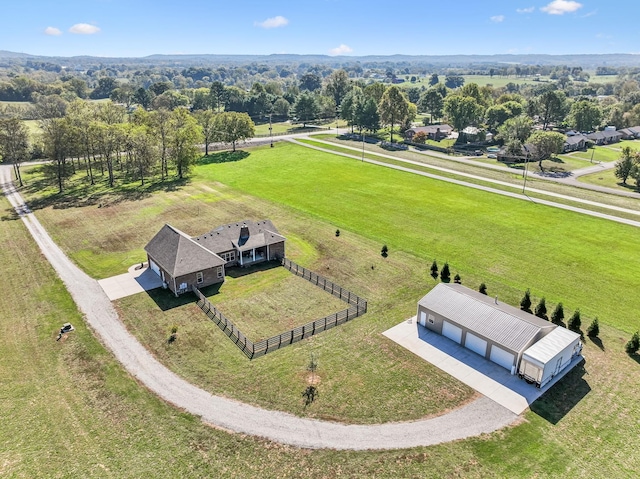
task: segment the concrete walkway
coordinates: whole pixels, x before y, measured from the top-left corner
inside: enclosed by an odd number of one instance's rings
[[[443,336],[432,332],[416,323],[416,316],[384,332],[385,336],[409,350],[421,358],[430,363],[474,389],[481,394],[501,405],[516,414],[521,414],[536,400],[563,377],[574,366],[582,360],[582,356],[574,358],[573,362],[543,388],[538,388],[511,374],[505,369],[447,338]]]
[[[131,266],[126,273],[97,281],[111,301],[161,287],[163,282],[158,275],[147,267],[146,264],[142,267],[138,264]]]
[[[279,443],[308,448],[326,448],[344,450],[394,449],[433,445],[480,435],[498,430],[514,422],[518,416],[495,402],[483,397],[439,417],[416,421],[370,425],[349,425],[332,422],[300,418],[291,414],[263,409],[214,395],[191,384],[168,369],[156,359],[129,333],[120,320],[111,302],[99,284],[74,265],[54,242],[14,188],[11,178],[11,165],[0,167],[0,182],[6,197],[17,212],[45,256],[62,280],[93,331],[129,373],[160,398],[198,417],[207,423],[227,430],[265,438]],[[423,398],[408,397],[407,400],[418,400]]]

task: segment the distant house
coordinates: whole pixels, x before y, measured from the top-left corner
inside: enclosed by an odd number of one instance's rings
[[[629,140],[640,138],[640,126],[635,126],[633,127],[625,128],[617,131],[622,135],[622,139]]]
[[[586,138],[592,141],[597,145],[605,145],[618,142],[623,138],[623,134],[617,131],[609,130],[600,131],[591,133],[586,135]]]
[[[512,374],[517,374],[541,387],[572,363],[573,359],[581,353],[582,346],[580,335],[497,300],[458,284],[440,283],[418,302],[417,316],[419,324],[430,330],[442,335],[508,370]]]
[[[420,132],[424,132],[427,136],[427,138],[436,141],[446,138],[452,133],[453,129],[452,127],[446,124],[441,124],[437,125],[431,125],[427,126],[415,127],[408,129],[405,133],[405,138],[410,141],[411,141],[416,133]]]
[[[627,140],[631,140],[636,138],[636,136],[634,132],[628,128],[622,128],[624,129],[616,130],[622,135],[622,139]]]
[[[585,149],[588,138],[581,134],[568,135],[568,133],[563,146],[563,152],[568,152],[581,150]]]
[[[149,268],[161,277],[164,285],[176,295],[191,291],[192,286],[202,287],[224,282],[225,268],[236,266],[245,266],[265,261],[283,258],[285,238],[279,234],[270,220],[256,221],[246,221],[220,226],[200,236],[192,237],[166,223],[144,248],[147,253]]]

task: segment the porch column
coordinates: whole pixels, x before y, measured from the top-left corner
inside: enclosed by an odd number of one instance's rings
[[[252,262],[255,262],[255,248],[253,248],[252,251]]]
[[[240,259],[240,265],[243,266],[243,256],[242,251],[239,251]]]
[[[270,259],[269,248],[269,244],[267,244],[266,249],[266,260],[269,261]]]

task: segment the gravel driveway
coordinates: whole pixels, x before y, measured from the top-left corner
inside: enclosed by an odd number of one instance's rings
[[[66,286],[90,327],[128,372],[134,376],[149,389],[168,402],[197,416],[207,423],[233,431],[261,437],[280,443],[307,448],[326,448],[346,450],[393,449],[432,445],[492,432],[513,423],[518,416],[489,399],[482,397],[464,406],[438,417],[406,423],[388,423],[376,425],[349,425],[297,417],[287,413],[267,410],[213,395],[185,381],[156,360],[124,327],[110,301],[98,283],[76,267],[53,241],[13,187],[11,166],[2,165],[0,169],[0,179],[4,192],[44,254]],[[420,399],[408,396],[407,401]]]

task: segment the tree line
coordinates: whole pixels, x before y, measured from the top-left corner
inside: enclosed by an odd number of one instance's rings
[[[128,181],[139,181],[143,186],[150,177],[158,175],[162,181],[174,173],[179,179],[188,174],[196,159],[201,156],[200,145],[205,141],[207,152],[210,142],[230,143],[235,151],[236,142],[254,136],[254,123],[245,113],[203,111],[191,112],[186,108],[147,110],[139,107],[129,113],[124,106],[109,102],[93,103],[78,99],[69,104],[58,95],[39,98],[34,107],[41,131],[38,141],[43,157],[52,160],[47,171],[51,180],[56,182],[60,194],[65,190],[65,180],[80,169],[85,171],[89,184],[94,185],[97,177],[104,177],[109,187],[114,187],[117,173]],[[22,185],[20,165],[32,155],[34,146],[30,139],[28,130],[21,120],[14,118],[0,119],[0,153],[3,161],[12,163],[17,181]]]

